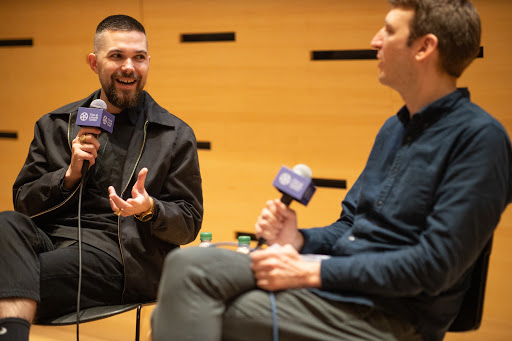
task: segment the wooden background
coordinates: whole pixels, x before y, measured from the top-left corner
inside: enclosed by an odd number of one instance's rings
[[[347,180],[348,188],[352,185],[364,165],[375,136],[382,123],[402,106],[402,100],[396,93],[378,82],[377,62],[370,60],[345,60],[311,61],[311,52],[318,50],[349,50],[368,49],[370,41],[383,24],[384,17],[389,8],[386,0],[343,1],[339,0],[194,0],[166,0],[14,1],[0,0],[0,40],[33,39],[33,46],[0,47],[2,67],[0,87],[1,118],[0,132],[17,132],[17,139],[0,138],[0,210],[12,209],[12,185],[25,159],[32,136],[34,123],[41,115],[72,101],[83,98],[99,87],[97,77],[86,64],[96,25],[107,15],[123,13],[139,19],[146,27],[151,58],[147,90],[162,105],[191,125],[199,141],[211,142],[211,150],[199,150],[205,202],[204,231],[213,231],[214,241],[233,241],[235,231],[252,232],[254,223],[266,200],[279,196],[271,184],[281,165],[292,167],[299,162],[311,166],[314,177]],[[473,100],[501,121],[508,131],[512,132],[512,108],[509,104],[512,74],[511,47],[507,37],[512,31],[512,2],[507,0],[474,0],[482,18],[484,57],[476,60],[460,80],[459,85],[470,87]],[[512,294],[507,290],[512,278],[512,212],[509,207],[504,214],[496,233],[490,268],[483,324],[478,332],[447,335],[447,340],[512,340]],[[307,208],[294,203],[293,207],[298,211],[300,225],[306,227],[328,225],[339,216],[341,202],[347,190],[319,188]],[[222,42],[181,43],[181,34],[235,32],[236,41]],[[60,340],[53,331],[34,326],[33,340],[42,340],[44,334]],[[100,340],[116,340],[112,338],[96,336]],[[63,340],[72,338],[72,330]]]

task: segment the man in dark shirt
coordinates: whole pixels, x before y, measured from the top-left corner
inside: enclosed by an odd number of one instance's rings
[[[490,238],[512,194],[512,154],[509,138],[504,128],[481,108],[470,102],[468,90],[455,87],[458,77],[477,55],[480,44],[480,19],[471,3],[464,0],[390,0],[392,8],[386,17],[385,25],[372,40],[371,45],[377,52],[380,81],[398,91],[406,103],[397,115],[388,119],[378,134],[364,170],[343,201],[341,217],[329,227],[298,230],[296,213],[278,200],[269,201],[259,217],[255,227],[257,235],[266,239],[272,247],[254,252],[248,257],[228,250],[192,248],[171,253],[166,260],[152,323],[154,340],[178,339],[201,340],[272,340],[273,327],[277,323],[280,340],[441,340],[457,314],[468,285],[473,265]],[[313,262],[301,254],[325,254],[326,258]],[[172,276],[178,268],[182,273],[181,277]]]
[[[203,214],[201,181],[194,133],[187,124],[158,105],[144,89],[148,72],[150,59],[144,27],[135,19],[120,14],[105,18],[98,26],[94,40],[94,52],[89,55],[90,68],[99,76],[101,88],[84,99],[67,105],[44,116],[37,121],[28,157],[13,186],[15,212],[0,212],[0,340],[28,340],[30,324],[36,316],[41,319],[74,311],[77,307],[79,245],[82,262],[80,307],[155,300],[164,257],[171,250],[194,240],[200,230]],[[108,111],[116,117],[112,134],[102,133],[98,128],[82,127],[75,125],[78,107],[88,107],[96,98],[105,101]],[[77,226],[81,226],[81,244],[77,243]]]

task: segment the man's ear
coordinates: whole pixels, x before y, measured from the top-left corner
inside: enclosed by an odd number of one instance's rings
[[[96,74],[98,74],[97,59],[96,55],[94,53],[90,53],[88,56],[88,61],[91,68]]]
[[[422,37],[417,40],[417,43],[416,60],[420,61],[424,60],[430,56],[431,56],[433,52],[437,50],[438,44],[438,37],[433,34],[429,33]]]

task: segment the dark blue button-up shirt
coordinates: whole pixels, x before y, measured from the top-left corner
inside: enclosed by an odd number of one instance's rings
[[[335,256],[321,263],[322,290],[313,290],[318,294],[328,298],[373,306],[409,320],[426,340],[441,340],[456,314],[469,283],[470,270],[486,243],[490,239],[504,209],[512,197],[512,155],[509,137],[500,123],[475,104],[471,103],[467,89],[460,89],[425,107],[411,118],[407,108],[403,107],[397,115],[388,119],[378,134],[364,170],[344,199],[340,219],[328,227],[303,230],[305,245],[302,252],[327,254]]]

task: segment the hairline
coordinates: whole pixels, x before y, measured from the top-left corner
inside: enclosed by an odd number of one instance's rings
[[[94,38],[94,53],[97,54],[101,49],[102,51],[102,45],[103,35],[108,32],[138,32],[144,35],[145,41],[146,50],[144,51],[147,55],[148,53],[148,42],[147,37],[145,33],[139,30],[133,29],[128,30],[124,29],[112,29],[108,28],[110,29],[105,29],[99,32],[96,32]]]

